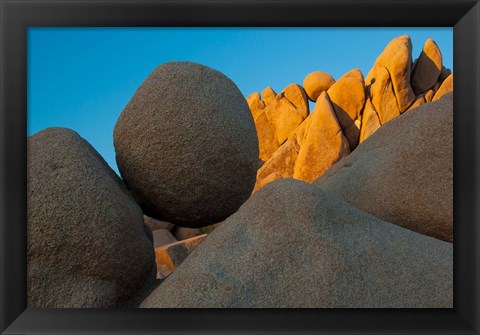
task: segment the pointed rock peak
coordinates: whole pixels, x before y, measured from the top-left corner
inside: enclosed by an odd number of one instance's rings
[[[417,95],[426,91],[434,86],[438,79],[442,71],[442,55],[439,48],[433,39],[429,38],[425,43],[421,53],[414,66],[412,73],[411,83],[414,91]]]
[[[336,162],[350,153],[350,148],[349,143],[343,134],[342,129],[338,120],[334,109],[326,92],[322,92],[318,98],[314,110],[310,116],[311,120],[308,128],[305,134],[305,138],[301,146],[295,165],[294,173],[293,177],[308,182],[312,182],[321,175]]]
[[[405,111],[413,102],[416,98],[410,83],[410,78],[412,62],[412,44],[409,35],[403,35],[392,40],[382,52],[375,62],[374,67],[379,66],[385,67],[388,71],[391,78],[393,90],[401,113]],[[374,71],[371,71],[367,77],[367,84],[369,85],[374,82]]]
[[[261,100],[261,97],[259,92],[252,92],[246,99],[246,100],[249,106],[253,105],[253,103],[255,103],[260,100]]]
[[[358,80],[364,83],[364,77],[360,69],[356,68],[351,70],[346,73],[341,77],[340,77],[338,81],[339,81],[345,78],[353,78]]]
[[[267,105],[274,100],[275,96],[277,95],[275,91],[269,86],[263,90],[261,94],[266,105]]]

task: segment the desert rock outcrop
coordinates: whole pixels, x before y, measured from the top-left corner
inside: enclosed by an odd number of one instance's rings
[[[200,227],[221,221],[236,211],[249,196],[254,186],[258,162],[258,143],[254,122],[246,101],[234,83],[220,72],[199,64],[188,62],[170,62],[159,66],[151,73],[138,89],[119,117],[114,130],[114,142],[118,167],[123,178],[146,214],[157,219],[188,227]]]

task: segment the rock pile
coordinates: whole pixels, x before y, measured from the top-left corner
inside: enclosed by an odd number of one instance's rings
[[[303,84],[305,89],[298,85],[292,84],[277,96],[270,86],[261,93],[255,92],[246,98],[255,121],[259,143],[259,157],[263,164],[257,173],[255,191],[277,179],[291,177],[305,181],[311,182],[321,176],[328,168],[351,152],[384,124],[404,113],[426,103],[437,100],[447,93],[453,91],[453,73],[442,65],[442,55],[436,43],[431,39],[427,40],[419,57],[412,65],[412,44],[409,36],[405,35],[393,39],[379,56],[365,79],[359,69],[351,70],[336,81],[327,72],[315,71],[306,76]],[[306,97],[317,104],[312,113],[303,114]],[[296,101],[288,100],[288,92],[293,86],[298,93]],[[338,125],[340,131],[329,137],[323,129],[327,126],[332,132]],[[280,118],[284,126],[279,130],[278,124]],[[300,106],[301,113],[291,106]]]
[[[304,79],[304,87],[293,83],[278,94],[270,87],[245,99],[232,81],[217,71],[198,64],[186,62],[161,64],[142,84],[120,116],[113,134],[121,180],[87,142],[71,130],[53,127],[28,138],[28,307],[118,307],[122,306],[161,307],[268,307],[356,308],[401,307],[451,308],[453,304],[453,93],[453,74],[442,65],[442,54],[433,40],[428,39],[418,59],[412,65],[410,37],[402,35],[389,43],[366,77],[356,68],[336,80],[325,72],[313,72]],[[310,112],[309,99],[316,103]]]

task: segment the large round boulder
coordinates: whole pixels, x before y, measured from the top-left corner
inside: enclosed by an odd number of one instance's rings
[[[41,308],[92,307],[104,308],[122,306],[155,278],[155,263],[153,246],[145,232],[142,212],[120,179],[94,149],[74,131],[62,128],[48,128],[28,138],[27,201],[27,255],[28,259],[27,292],[28,306]]]
[[[425,236],[383,221],[363,212],[316,187],[294,179],[283,179],[269,184],[256,193],[234,214],[219,227],[209,234],[172,275],[165,280],[140,306],[148,308],[243,308],[307,307],[312,308],[405,308],[410,307],[451,308],[453,304],[453,244]]]
[[[385,124],[358,146],[354,152],[331,167],[327,172],[314,182],[315,185],[357,207],[384,220],[426,235],[451,242],[453,241],[453,94],[449,93],[436,102],[426,103],[393,119]]]
[[[258,142],[254,122],[245,98],[234,83],[220,72],[199,64],[188,62],[170,62],[157,67],[138,89],[119,117],[114,130],[114,143],[119,171],[146,214],[152,217],[186,227],[199,227],[222,221],[237,210],[249,196],[254,186],[258,162]]]

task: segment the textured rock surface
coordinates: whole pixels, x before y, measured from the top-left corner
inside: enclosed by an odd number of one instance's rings
[[[392,119],[397,117],[401,114],[396,97],[395,97],[392,80],[386,67],[380,66],[376,66],[374,69],[375,77],[375,81],[372,85],[370,91],[373,105],[378,114],[380,122],[382,125]]]
[[[392,40],[387,46],[376,60],[374,66],[370,72],[366,79],[366,84],[371,85],[373,80],[375,82],[377,78],[371,75],[375,72],[375,66],[382,66],[387,69],[391,80],[393,93],[397,101],[398,109],[402,112],[406,110],[415,99],[415,95],[411,86],[410,81],[412,51],[412,45],[410,37],[406,35],[403,35]],[[380,114],[378,106],[374,104],[378,113]]]
[[[172,231],[172,233],[176,239],[180,241],[183,240],[198,236],[203,234],[202,230],[198,228],[191,228],[175,226]]]
[[[94,149],[74,131],[62,128],[48,128],[28,138],[27,192],[28,196],[27,217],[27,252],[28,262],[27,289],[28,307],[115,307],[123,304],[154,278],[155,270],[153,247],[144,230],[142,211],[128,192],[120,179]]]
[[[289,140],[283,144],[261,168],[257,171],[257,182],[254,191],[256,191],[260,188],[273,181],[282,178],[288,178],[293,176],[295,165],[298,155],[298,148],[293,141]]]
[[[267,105],[272,102],[277,94],[276,93],[270,86],[267,86],[262,92],[262,97],[265,104]]]
[[[174,225],[171,223],[163,221],[160,221],[150,217],[144,215],[144,222],[145,224],[152,232],[158,229],[165,229],[169,231],[173,230]]]
[[[424,92],[433,87],[439,78],[442,68],[442,55],[440,50],[435,42],[429,38],[425,43],[421,53],[413,69],[411,77],[411,83],[415,94],[419,94]]]
[[[329,88],[328,93],[335,112],[344,134],[348,141],[352,150],[358,145],[360,130],[354,122],[359,119],[364,106],[366,97],[365,92],[365,85],[362,73],[357,69],[353,69],[338,79],[338,81]]]
[[[326,72],[319,71],[315,71],[307,75],[304,80],[303,85],[306,93],[311,101],[315,102],[322,92],[327,91],[335,82],[334,78]]]
[[[305,137],[299,151],[295,164],[293,177],[307,182],[312,182],[319,177],[330,167],[336,162],[350,153],[349,144],[343,133],[333,108],[326,92],[323,92],[317,100],[314,110],[310,116],[311,120],[306,132]]]
[[[360,134],[360,138],[359,142],[361,143],[378,129],[381,127],[380,120],[379,122],[379,117],[373,105],[369,99],[367,99],[365,107],[363,112],[361,129]]]
[[[161,246],[162,247],[155,248],[155,254],[157,269],[158,269],[157,278],[162,279],[173,273],[178,266],[182,263],[207,235],[203,234],[198,236]]]
[[[437,100],[441,98],[444,95],[448,93],[453,91],[453,74],[451,74],[444,80],[438,89],[435,93],[432,99],[432,102]]]
[[[141,85],[121,114],[115,126],[114,139],[117,163],[122,176],[146,214],[157,219],[188,227],[199,227],[219,222],[234,212],[249,196],[254,186],[258,160],[258,143],[254,122],[244,97],[232,81],[219,72],[199,64],[187,62],[170,62],[157,67]]]
[[[279,146],[277,142],[275,133],[270,124],[266,115],[265,110],[265,106],[264,102],[260,99],[260,95],[256,92],[250,95],[247,99],[247,102],[254,118],[255,126],[257,134],[259,145],[259,158],[263,161],[267,161]]]
[[[158,229],[152,232],[153,238],[153,244],[154,248],[156,248],[173,243],[178,242],[175,238],[171,233],[171,232],[165,229]]]
[[[277,95],[272,102],[268,103],[265,112],[269,122],[276,135],[277,142],[282,145],[296,128],[308,115],[308,102],[305,91],[299,85],[293,84],[286,87],[283,92]]]
[[[426,235],[447,241],[453,241],[453,94],[449,93],[437,102],[425,104],[400,116],[380,128],[364,142],[349,156],[336,164],[313,184],[365,211],[385,220]]]
[[[330,308],[353,307],[453,307],[453,249],[452,244],[427,237],[377,219],[339,200],[318,188],[300,181],[285,179],[268,185],[253,196],[233,215],[203,241],[173,274],[142,303],[140,307],[186,307],[323,307]]]

